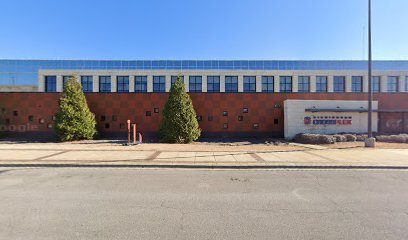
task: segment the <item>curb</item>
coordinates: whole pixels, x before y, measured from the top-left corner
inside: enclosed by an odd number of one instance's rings
[[[139,165],[135,164],[131,165],[121,164],[113,164],[109,165],[103,164],[0,164],[0,167],[20,167],[24,168],[29,167],[36,167],[59,168],[152,168],[191,169],[373,169],[396,170],[408,170],[408,166],[363,166],[365,165],[357,166],[331,166],[319,165],[313,166],[309,165],[301,166],[276,165],[272,166],[258,165],[249,165],[245,166],[229,165],[218,166],[208,165],[185,165],[181,164],[175,165],[147,165],[141,164]]]

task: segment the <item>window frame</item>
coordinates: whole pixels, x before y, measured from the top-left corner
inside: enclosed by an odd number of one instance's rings
[[[328,91],[328,77],[326,76],[316,76],[316,92],[319,93],[327,93]],[[323,88],[322,86],[324,86],[324,90]],[[325,81],[322,81],[323,80]]]
[[[310,92],[310,76],[299,76],[298,79],[298,92],[302,93],[306,93]]]
[[[398,83],[399,79],[398,76],[388,76],[387,79],[387,92],[390,93],[394,93],[398,92],[398,86],[399,88]],[[391,83],[390,80],[395,80],[395,83]],[[396,88],[395,89],[394,91],[394,89],[390,89],[390,87]]]
[[[262,92],[268,93],[272,93],[274,92],[275,80],[274,76],[262,76]],[[266,90],[265,88],[266,85]]]
[[[356,93],[360,93],[363,92],[363,76],[352,76],[352,84],[351,82],[352,86],[352,92]]]
[[[373,93],[377,93],[381,92],[381,77],[379,76],[372,76],[372,91]],[[376,80],[378,80],[378,83],[376,83]],[[378,91],[377,89],[376,87],[378,87]]]
[[[244,76],[243,79],[243,92],[249,93],[254,92],[256,92],[256,76]]]
[[[45,92],[55,92],[57,91],[56,87],[57,77],[55,76],[46,76],[44,77],[44,81],[45,89],[44,87]],[[53,81],[50,81],[51,80]]]
[[[225,76],[225,92],[228,93],[237,93],[238,91],[238,76]]]
[[[153,76],[153,92],[158,93],[162,93],[166,92],[166,77],[164,76]]]
[[[202,76],[189,76],[189,92],[202,92]]]
[[[344,76],[334,76],[333,79],[333,92],[338,93],[344,93],[345,91],[346,77]],[[339,88],[340,87],[342,88]]]
[[[279,79],[280,87],[279,85],[280,91],[280,92],[285,93],[291,93],[293,90],[293,85],[292,87],[293,81],[293,77],[291,76],[280,76]]]
[[[147,85],[148,79],[147,81],[147,76],[135,76],[135,87],[134,91],[138,93],[143,93],[147,92]],[[138,89],[138,86],[140,86],[140,89]]]
[[[129,92],[129,76],[117,76],[116,79],[117,92]]]
[[[112,88],[111,83],[112,85],[111,76],[99,76],[99,92],[103,92],[105,93],[112,92]]]
[[[404,88],[405,92],[408,92],[408,76],[405,76],[404,82],[405,84],[405,90]]]
[[[85,92],[93,92],[93,76],[81,76],[81,81],[82,91]]]
[[[207,76],[207,92],[220,92],[220,76]]]

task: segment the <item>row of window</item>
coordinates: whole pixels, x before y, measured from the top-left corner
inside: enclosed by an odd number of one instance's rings
[[[189,92],[202,92],[202,76],[189,76]],[[220,92],[220,76],[207,76],[207,92]],[[225,92],[238,92],[238,76],[225,76]],[[153,92],[166,92],[166,81],[165,76],[153,76]],[[256,92],[256,76],[244,76],[243,81],[243,92]],[[292,92],[292,76],[279,76],[279,84],[280,92]],[[333,92],[345,92],[346,80],[346,76],[334,76],[333,81]],[[274,92],[274,82],[275,80],[273,76],[262,76],[262,92]],[[111,76],[99,76],[99,92],[111,92]],[[117,76],[117,92],[129,92],[129,76]],[[135,92],[147,92],[147,76],[135,76]],[[310,76],[298,76],[298,92],[310,92]],[[328,92],[328,76],[316,76],[316,92]],[[81,76],[81,83],[84,92],[93,92],[93,76]],[[56,92],[56,76],[45,76],[45,92]],[[363,76],[352,76],[352,92],[363,92]],[[398,83],[399,77],[395,76],[389,76],[387,83],[387,92],[398,92]],[[375,75],[372,79],[372,86],[373,92],[380,92],[380,77]],[[72,78],[69,76],[63,76],[63,86]],[[408,75],[405,79],[405,91],[408,92]],[[171,85],[175,83],[177,76],[171,76]],[[180,77],[184,82],[184,76]]]

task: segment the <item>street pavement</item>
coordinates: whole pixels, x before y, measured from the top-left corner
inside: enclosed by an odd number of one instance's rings
[[[380,239],[408,239],[408,170],[231,170],[108,168],[20,168],[0,168],[0,239],[161,239]]]

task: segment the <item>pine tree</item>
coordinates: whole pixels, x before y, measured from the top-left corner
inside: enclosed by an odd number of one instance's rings
[[[83,93],[81,84],[77,81],[77,76],[73,76],[65,85],[59,103],[60,110],[56,115],[56,125],[55,127],[57,136],[60,141],[70,141],[88,139],[94,139],[97,134],[95,116],[89,109],[84,93]]]
[[[160,131],[160,141],[170,143],[190,143],[198,139],[201,133],[194,108],[190,96],[186,92],[184,84],[180,76],[178,76],[176,81],[171,88],[168,100],[164,107],[163,114],[163,118]]]

